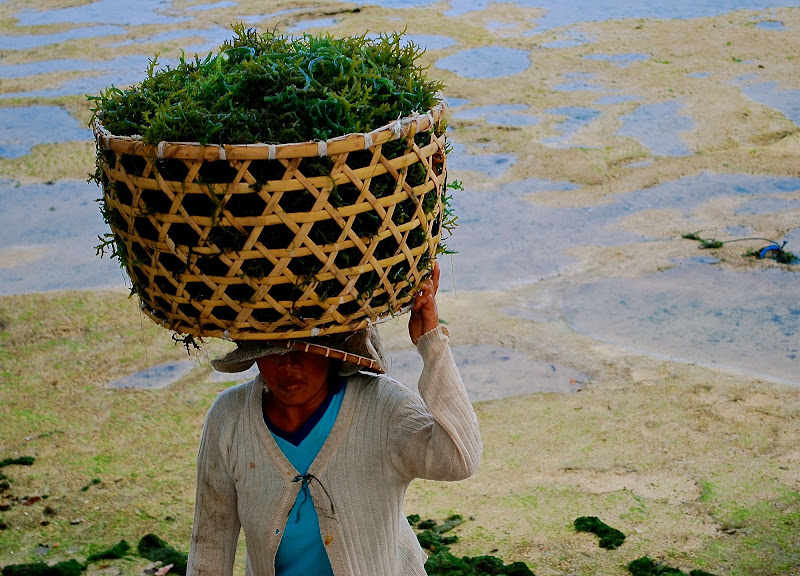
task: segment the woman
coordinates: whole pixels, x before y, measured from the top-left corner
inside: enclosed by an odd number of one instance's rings
[[[403,500],[408,484],[415,478],[453,481],[467,478],[476,471],[482,450],[477,420],[450,352],[447,331],[439,325],[435,298],[439,275],[438,264],[414,301],[408,330],[424,361],[417,394],[388,377],[357,371],[356,362],[384,370],[378,342],[367,333],[351,335],[341,347],[342,361],[331,360],[332,348],[306,346],[289,352],[275,344],[240,344],[238,349],[214,364],[219,371],[240,371],[257,362],[260,374],[254,380],[222,392],[208,412],[198,456],[196,505],[188,569],[189,576],[230,576],[240,528],[244,529],[247,545],[246,574],[256,576],[286,575],[385,576],[423,575],[426,557],[404,515]],[[354,362],[355,347],[361,350]]]

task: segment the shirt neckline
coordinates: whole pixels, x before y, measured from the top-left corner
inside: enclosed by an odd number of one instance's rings
[[[266,389],[262,389],[262,415],[267,428],[276,436],[286,441],[295,446],[299,446],[302,442],[310,433],[322,418],[329,407],[333,398],[344,386],[346,382],[346,377],[340,377],[329,389],[328,393],[321,404],[297,430],[290,432],[282,429],[272,422],[267,413],[264,404],[264,397],[268,393]]]

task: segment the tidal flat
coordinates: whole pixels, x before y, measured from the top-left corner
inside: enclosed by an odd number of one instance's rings
[[[439,519],[462,513],[454,554],[490,554],[525,563],[539,576],[626,575],[628,562],[646,555],[687,572],[697,568],[721,576],[779,576],[800,571],[800,349],[799,266],[753,256],[773,241],[800,255],[799,3],[749,2],[750,8],[677,2],[669,12],[656,6],[602,11],[594,4],[571,12],[553,2],[377,1],[372,4],[294,1],[213,3],[184,0],[132,3],[5,0],[0,8],[0,150],[0,459],[35,456],[34,465],[3,467],[10,488],[0,493],[0,564],[80,560],[123,539],[133,542],[151,532],[188,551],[194,493],[194,461],[205,411],[226,382],[212,376],[208,362],[230,346],[213,341],[191,354],[139,313],[119,269],[93,252],[102,218],[90,209],[100,192],[84,180],[93,170],[93,143],[85,138],[90,114],[84,93],[144,76],[147,57],[173,62],[183,50],[209,51],[225,38],[227,23],[241,21],[262,29],[343,35],[401,30],[427,44],[428,73],[444,81],[451,110],[449,172],[466,190],[454,199],[460,222],[448,244],[457,254],[442,259],[441,311],[467,374],[484,389],[474,397],[486,448],[477,476],[455,484],[412,483],[406,513]],[[413,354],[402,317],[380,325],[398,376],[414,385]],[[194,367],[166,387],[113,388],[110,384],[145,369],[188,360]],[[574,530],[574,519],[594,515],[627,535],[616,550],[598,549],[596,538]],[[143,574],[149,562],[132,557],[90,567],[89,573]],[[709,250],[682,236],[692,233],[725,242]],[[570,377],[550,389],[547,369]],[[17,127],[33,113],[56,113]]]

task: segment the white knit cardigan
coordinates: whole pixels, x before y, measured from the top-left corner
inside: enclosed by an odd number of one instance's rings
[[[418,385],[419,395],[390,378],[360,373],[349,378],[340,412],[330,434],[310,467],[308,484],[319,519],[320,530],[335,576],[391,576],[424,575],[425,555],[405,517],[402,506],[407,487],[414,478],[452,481],[467,478],[476,471],[482,452],[478,423],[453,359],[446,330],[440,327],[422,336],[417,346],[425,364]],[[262,417],[262,379],[258,378],[220,393],[208,413],[198,454],[196,503],[187,575],[192,576],[231,576],[240,528],[244,529],[247,545],[246,576],[273,576],[277,549],[292,506],[302,485],[295,480],[298,473],[279,450]]]

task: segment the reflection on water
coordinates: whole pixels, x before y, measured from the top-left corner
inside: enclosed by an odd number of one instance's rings
[[[126,29],[118,26],[94,26],[92,27],[85,27],[51,34],[37,35],[0,35],[0,50],[25,50],[79,39],[90,38],[97,38],[115,35],[122,35],[126,34]]]
[[[456,44],[456,40],[450,37],[435,35],[416,35],[410,34],[404,36],[404,40],[412,42],[416,45],[428,51],[446,49]]]
[[[101,259],[96,256],[97,237],[108,231],[95,200],[101,194],[95,185],[77,181],[59,181],[53,185],[42,184],[16,187],[9,183],[0,182],[0,254],[15,255],[18,248],[36,250],[38,256],[0,269],[0,295],[25,293],[51,290],[124,287],[124,281],[118,262],[108,257]]]
[[[536,117],[520,113],[529,109],[528,105],[493,105],[489,106],[481,106],[458,110],[454,114],[454,118],[464,120],[485,119],[486,123],[497,125],[522,127],[523,126],[532,126],[537,124],[541,121]]]
[[[782,22],[773,20],[769,20],[765,21],[757,22],[756,27],[760,29],[769,30],[779,31],[788,30],[784,26]]]
[[[320,18],[318,19],[302,20],[287,28],[287,33],[294,34],[314,28],[333,28],[339,21],[335,18]]]
[[[617,0],[571,0],[567,2],[563,0],[512,0],[510,3],[522,6],[545,9],[546,13],[541,19],[534,20],[538,25],[536,32],[542,32],[555,28],[570,26],[584,22],[602,21],[635,18],[672,19],[690,19],[714,16],[741,9],[757,10],[771,8],[776,5],[774,0],[748,0],[744,3],[740,0],[674,0],[667,2],[656,0],[646,0],[634,2],[621,2]],[[449,16],[456,16],[479,10],[489,9],[495,0],[450,0],[450,9],[445,13]],[[370,0],[371,4],[399,9],[427,6],[434,4],[434,0]],[[791,7],[800,6],[800,0],[781,0],[780,5]]]
[[[137,70],[141,78],[147,68],[150,59],[146,56],[136,55],[120,56],[110,60],[55,59],[9,65],[0,65],[0,78],[20,78],[36,75],[70,71],[81,72],[92,70],[106,71],[120,68]]]
[[[594,78],[594,74],[583,72],[575,72],[564,74],[564,77],[569,81],[558,85],[553,88],[557,91],[567,92],[588,91],[603,91],[606,89],[601,85],[589,82]]]
[[[602,340],[630,347],[657,356],[724,368],[733,368],[752,373],[763,373],[800,385],[800,302],[797,297],[798,274],[777,269],[743,273],[720,270],[714,266],[683,266],[643,278],[612,279],[568,289],[563,299],[566,316],[576,330]]]
[[[211,51],[215,51],[224,41],[230,38],[232,33],[229,27],[213,26],[205,29],[186,29],[174,30],[140,38],[126,40],[118,43],[108,44],[109,47],[115,47],[129,45],[145,46],[149,44],[161,44],[170,43],[187,38],[198,38],[201,42],[190,45],[182,45],[181,48],[189,59],[193,53],[204,54]]]
[[[567,254],[573,248],[583,245],[613,246],[653,239],[619,229],[615,224],[632,215],[649,210],[677,209],[687,216],[698,207],[715,198],[729,196],[776,198],[770,207],[774,213],[793,206],[797,202],[783,198],[787,193],[800,191],[800,178],[778,178],[741,175],[701,174],[615,197],[614,201],[602,205],[577,208],[556,208],[536,203],[536,192],[561,190],[566,195],[578,186],[568,183],[534,179],[514,183],[490,192],[465,191],[453,193],[453,205],[459,217],[457,230],[452,238],[447,241],[448,247],[459,253],[452,257],[456,288],[471,290],[503,289],[553,276],[574,262]],[[442,267],[443,286],[449,286],[453,283],[449,264]]]
[[[593,40],[580,31],[572,29],[568,29],[564,31],[560,31],[557,35],[557,39],[549,42],[543,43],[542,47],[546,48],[557,49],[579,46],[593,42]],[[537,32],[534,31],[526,33],[526,36],[534,35]]]
[[[0,94],[0,98],[4,99],[17,98],[50,98],[75,95],[97,94],[111,86],[122,87],[131,85],[141,82],[145,75],[148,58],[135,56],[125,59],[145,64],[141,67],[131,68],[119,68],[112,72],[96,75],[85,75],[65,81],[54,87],[28,91],[4,93]],[[159,59],[158,69],[174,64],[178,61],[171,59]]]
[[[456,44],[456,40],[449,37],[437,35],[422,35],[404,34],[401,41],[405,44],[413,44],[427,51],[444,49],[452,46]],[[367,34],[367,38],[376,39],[380,37],[380,34]]]
[[[797,125],[800,126],[800,90],[780,90],[778,82],[772,82],[750,83],[745,80],[741,88],[743,94],[755,101],[774,108],[778,110]]]
[[[631,95],[609,95],[598,98],[594,102],[595,104],[600,105],[611,105],[628,102],[635,101],[640,101],[642,97]]]
[[[800,200],[789,200],[781,198],[762,198],[751,200],[739,206],[734,212],[734,214],[763,214],[784,212],[788,210],[796,210],[800,209]]]
[[[508,153],[488,153],[474,154],[468,153],[463,145],[453,142],[452,145],[452,154],[448,158],[448,169],[456,172],[461,171],[473,171],[478,172],[492,178],[497,178],[503,175],[507,169],[515,163],[517,155]]]
[[[453,72],[463,77],[476,79],[485,78],[497,78],[521,73],[528,69],[530,62],[527,51],[496,46],[485,47],[465,50],[440,59],[435,62],[436,67]]]
[[[236,2],[229,0],[224,0],[219,2],[211,4],[192,6],[186,9],[192,11],[206,11],[223,8],[229,8],[238,6],[238,2]]]
[[[583,58],[589,60],[595,60],[612,62],[621,67],[626,67],[634,62],[647,60],[650,58],[650,54],[635,53],[625,53],[621,54],[592,54],[584,55]]]
[[[180,379],[185,376],[196,366],[196,362],[192,360],[179,361],[167,363],[150,367],[125,377],[119,379],[111,383],[109,387],[116,388],[157,389],[164,388],[176,382]]]
[[[545,111],[549,114],[562,117],[554,127],[560,132],[560,135],[542,139],[542,143],[549,146],[560,147],[568,146],[569,139],[579,130],[600,116],[600,111],[593,108],[574,106],[568,106],[564,107],[554,108]]]
[[[646,104],[639,106],[633,113],[620,116],[623,126],[617,131],[618,135],[631,137],[640,141],[653,155],[662,156],[684,156],[692,153],[680,137],[681,132],[694,128],[695,124],[692,119],[679,113],[682,107],[680,102],[671,101],[652,104]]]
[[[453,346],[452,351],[471,401],[488,400],[538,392],[577,392],[589,378],[586,374],[570,368],[534,360],[511,348],[482,345],[474,346]],[[422,368],[422,361],[416,349],[392,351],[390,355],[390,367],[387,374],[415,390]]]
[[[84,5],[40,11],[25,10],[14,15],[18,20],[18,26],[35,26],[59,23],[88,23],[130,25],[173,24],[185,21],[190,18],[167,15],[172,6],[171,0],[137,0],[133,2],[129,0],[97,0]]]
[[[47,106],[37,105],[24,107],[0,108],[0,125],[2,129],[0,133],[0,158],[15,158],[29,154],[33,146],[41,144],[71,141],[85,141],[92,138],[92,133],[87,127],[83,126],[64,109],[57,106]]]

